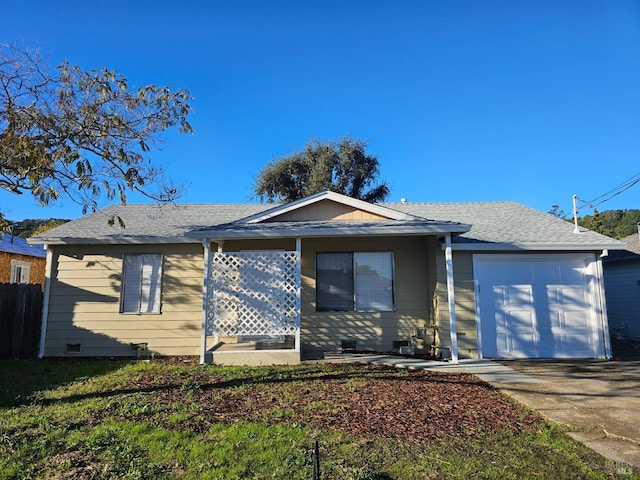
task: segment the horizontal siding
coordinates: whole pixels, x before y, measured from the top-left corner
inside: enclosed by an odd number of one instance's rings
[[[608,323],[614,336],[617,332],[616,327],[625,327],[620,333],[626,337],[640,339],[640,284],[640,263],[636,262],[624,264],[604,264],[604,281],[607,307]]]
[[[408,340],[417,328],[421,328],[429,323],[430,305],[427,281],[427,252],[429,241],[436,241],[425,237],[404,238],[382,238],[324,239],[320,240],[304,239],[303,244],[302,275],[302,316],[301,335],[304,347],[308,349],[334,350],[340,348],[342,340],[356,340],[359,349],[390,350],[394,340]],[[317,312],[315,308],[315,256],[317,252],[363,252],[366,251],[394,251],[395,268],[396,312]]]
[[[454,292],[455,299],[458,352],[461,358],[477,358],[478,354],[477,339],[477,331],[475,305],[475,294],[473,274],[473,258],[471,253],[453,251]],[[444,252],[440,251],[436,256],[437,279],[434,294],[434,303],[436,310],[436,321],[439,327],[440,342],[443,347],[451,348],[449,304],[448,306],[447,279]]]
[[[312,205],[299,208],[290,212],[287,212],[272,219],[269,221],[342,221],[365,220],[381,220],[387,218],[382,216],[328,200],[323,200]]]
[[[279,250],[292,251],[296,251],[296,243],[295,239],[267,239],[265,240],[228,240],[224,242],[223,249],[224,252],[258,251]],[[217,248],[214,243],[213,250],[216,252]]]
[[[54,247],[54,263],[55,275],[51,285],[45,352],[46,356],[74,356],[65,352],[66,343],[81,343],[81,356],[129,356],[137,354],[129,350],[129,343],[148,342],[150,351],[162,355],[194,355],[199,353],[202,301],[203,249],[201,245],[149,245],[115,246]],[[163,269],[161,315],[127,315],[119,314],[122,264],[123,255],[129,253],[163,253]]]
[[[119,312],[119,299],[114,298],[110,298],[103,302],[79,302],[73,297],[64,297],[56,296],[49,305],[49,315],[62,314],[92,314],[96,313],[100,314]],[[168,314],[173,312],[180,313],[188,311],[201,311],[202,306],[201,302],[202,296],[195,296],[187,301],[172,302],[162,301],[162,310],[163,314]]]

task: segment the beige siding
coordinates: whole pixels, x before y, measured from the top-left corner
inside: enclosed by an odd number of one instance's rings
[[[478,358],[475,304],[475,298],[472,254],[468,252],[457,252],[453,251],[454,290],[455,299],[458,351],[460,358]],[[437,274],[437,283],[433,299],[435,310],[435,319],[438,326],[441,345],[450,348],[451,344],[450,333],[450,320],[446,280],[447,280],[443,250],[437,249],[434,253],[436,254]]]
[[[384,220],[386,217],[357,209],[352,207],[328,200],[322,200],[314,204],[291,211],[270,219],[269,221],[339,221],[362,220]]]
[[[54,252],[54,280],[51,286],[45,356],[65,356],[65,345],[80,343],[82,356],[109,356],[132,355],[129,343],[148,342],[150,350],[162,355],[199,355],[202,300],[203,248],[198,245],[123,246],[57,247]],[[443,253],[434,237],[402,237],[307,239],[302,240],[302,306],[301,335],[304,350],[334,350],[340,348],[341,340],[357,340],[359,349],[390,350],[394,340],[408,340],[416,329],[437,323],[442,345],[449,346],[449,318]],[[315,257],[317,252],[352,252],[357,251],[393,251],[395,263],[396,312],[317,312],[315,306]],[[122,257],[126,253],[164,253],[161,313],[156,315],[128,315],[119,313]],[[475,357],[477,353],[472,255],[465,252],[454,252],[454,270],[459,352],[461,357]],[[224,251],[295,249],[295,239],[254,241],[226,241]]]
[[[53,278],[48,313],[48,323],[45,347],[45,356],[79,355],[84,356],[123,356],[136,355],[130,349],[130,343],[148,342],[150,351],[163,355],[199,355],[202,302],[203,248],[200,244],[187,245],[125,246],[109,246],[55,247],[54,252]],[[122,262],[122,256],[126,253],[163,253],[163,268],[161,313],[152,315],[119,314]],[[81,344],[80,354],[69,354],[65,352],[67,344]]]
[[[304,239],[302,245],[302,318],[301,333],[304,350],[334,350],[340,348],[342,339],[356,340],[359,349],[390,350],[394,340],[408,340],[416,328],[421,328],[429,324],[430,308],[428,261],[427,250],[436,240],[429,237],[413,237],[395,238],[372,238]],[[395,268],[396,312],[317,312],[315,304],[315,257],[317,252],[352,252],[355,251],[394,251]]]
[[[224,242],[223,247],[224,252],[257,251],[281,250],[294,251],[296,250],[296,243],[295,239],[288,239],[251,240],[228,240]],[[216,251],[217,247],[214,242],[212,249]]]

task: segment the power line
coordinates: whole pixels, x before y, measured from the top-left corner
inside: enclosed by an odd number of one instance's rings
[[[590,201],[586,201],[580,198],[578,198],[583,204],[588,206],[594,208],[610,200],[633,187],[633,186],[640,183],[640,172],[613,188]]]
[[[614,187],[610,190],[602,194],[590,201],[586,201],[576,196],[576,199],[582,203],[582,206],[587,206],[594,209],[598,206],[610,200],[633,187],[636,184],[640,183],[640,172],[637,173],[620,184]],[[560,218],[566,219],[573,214],[571,213],[567,213]],[[576,210],[581,209],[578,206]]]
[[[627,190],[640,181],[640,173],[639,173],[629,178],[619,185],[615,187],[611,190],[593,199],[589,204],[593,204],[597,201],[606,196],[615,192],[615,194],[608,198],[598,203],[599,204],[603,203],[626,190]]]

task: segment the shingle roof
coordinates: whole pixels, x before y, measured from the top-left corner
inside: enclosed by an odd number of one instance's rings
[[[0,251],[10,253],[43,258],[46,257],[46,253],[43,247],[39,245],[29,245],[26,240],[20,237],[13,236],[9,234],[1,235],[0,244]]]
[[[187,236],[199,238],[230,239],[234,238],[297,237],[305,238],[312,237],[361,236],[378,235],[376,236],[458,233],[468,231],[471,226],[453,222],[436,221],[416,218],[411,220],[314,221],[299,222],[289,221],[283,221],[259,223],[251,223],[239,222],[214,226],[201,230],[194,230],[188,233]]]
[[[572,223],[515,202],[479,202],[475,203],[402,203],[386,204],[390,208],[436,220],[444,219],[473,225],[470,231],[456,238],[456,243],[475,244],[483,243],[488,244],[537,245],[542,248],[546,245],[580,246],[593,245],[597,248],[624,248],[623,244],[609,237],[581,228],[579,233],[574,233],[574,227]]]
[[[640,242],[638,233],[633,234],[628,236],[621,239],[621,241],[625,243],[626,247],[626,250],[640,255]]]
[[[198,240],[184,236],[190,230],[228,223],[254,214],[272,207],[272,205],[246,204],[169,204],[165,205],[147,204],[131,204],[129,205],[114,205],[62,225],[37,236],[31,237],[30,241],[36,243],[135,243],[156,242],[160,243],[183,242],[193,242]],[[121,228],[116,221],[114,226],[108,226],[107,219],[112,215],[120,216],[125,224],[125,228]]]
[[[485,202],[481,203],[390,203],[382,206],[437,222],[455,222],[472,225],[470,231],[455,238],[456,248],[490,248],[508,245],[514,248],[537,249],[584,249],[625,248],[622,243],[591,231],[585,231],[575,234],[571,223],[514,202]],[[150,243],[199,242],[197,236],[186,237],[188,232],[225,225],[270,209],[273,205],[247,204],[183,204],[179,205],[116,205],[60,226],[29,240],[35,243],[63,244],[68,243]],[[119,215],[125,223],[126,228],[106,226],[108,215]]]

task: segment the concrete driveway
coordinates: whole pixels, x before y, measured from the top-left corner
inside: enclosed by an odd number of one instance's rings
[[[619,470],[623,472],[631,470],[640,471],[640,360],[626,361],[584,360],[502,360],[498,363],[539,381],[523,383],[493,383],[497,388],[538,411],[551,420],[572,427],[571,436],[607,458],[618,463]]]

